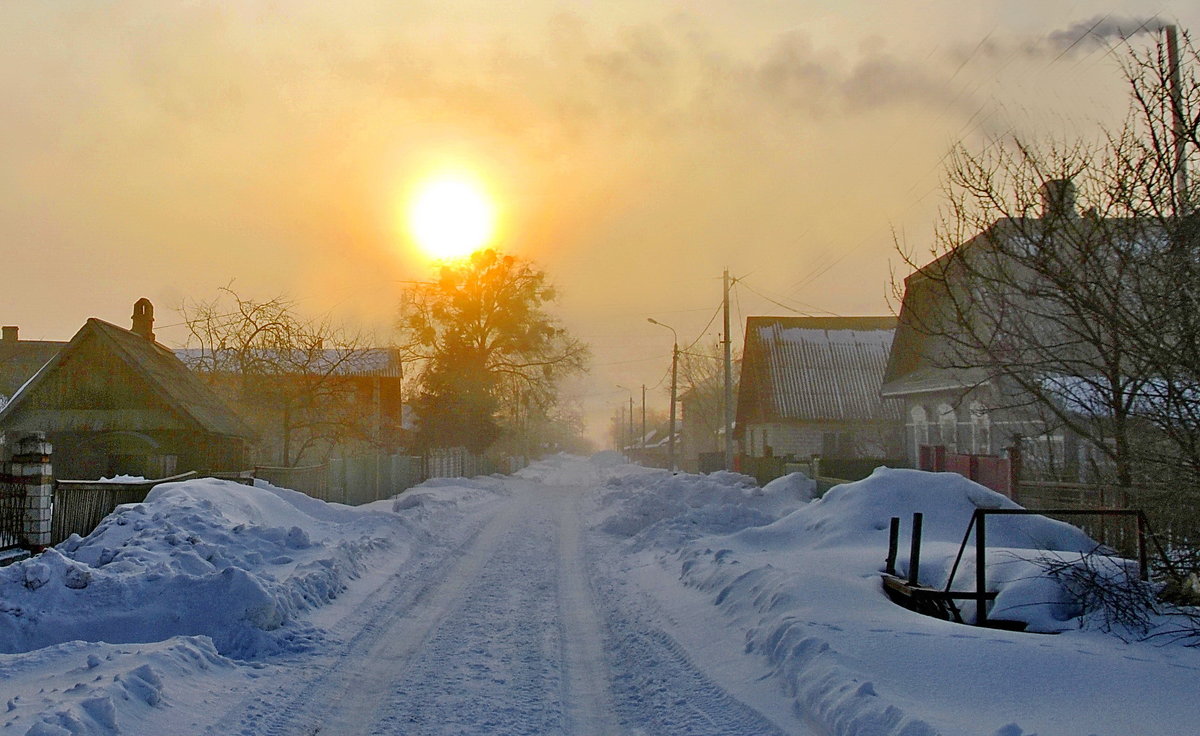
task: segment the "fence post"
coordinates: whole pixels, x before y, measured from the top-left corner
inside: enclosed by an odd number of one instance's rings
[[[44,432],[35,432],[22,436],[14,445],[11,464],[11,475],[24,486],[25,500],[22,536],[26,545],[35,551],[39,551],[50,545],[52,529],[52,503],[54,487],[53,471],[51,463],[52,445],[46,440]]]
[[[900,517],[891,517],[890,521],[888,553],[885,562],[885,572],[891,575],[896,575],[895,565],[898,548]]]
[[[987,625],[987,603],[984,597],[986,590],[986,514],[980,509],[976,509],[974,513],[976,524],[975,528],[976,540],[976,561],[977,625],[983,626]]]
[[[921,542],[923,521],[923,514],[919,512],[914,512],[912,518],[912,526],[910,544],[909,573],[908,578],[909,584],[914,586],[919,585],[919,575]]]

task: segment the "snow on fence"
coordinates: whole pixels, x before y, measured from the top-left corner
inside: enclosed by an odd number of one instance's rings
[[[143,502],[153,487],[163,483],[183,480],[197,476],[195,470],[185,473],[158,479],[129,480],[125,479],[103,480],[57,480],[54,485],[51,532],[51,544],[58,544],[74,533],[83,536],[90,534],[99,524],[101,520],[122,504]]]
[[[334,500],[329,498],[329,463],[323,463],[318,465],[286,467],[255,465],[252,476],[279,487],[298,491],[315,498],[327,501]]]

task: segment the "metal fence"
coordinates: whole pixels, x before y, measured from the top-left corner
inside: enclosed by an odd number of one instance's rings
[[[1056,509],[1088,510],[1111,509],[1139,509],[1145,514],[1154,538],[1168,551],[1194,551],[1200,548],[1200,494],[1182,489],[1145,487],[1122,488],[1104,485],[1059,482],[1020,481],[1016,501],[1031,510]],[[1068,521],[1079,526],[1096,540],[1127,552],[1131,547],[1132,532],[1127,524],[1113,526],[1109,520],[1099,517],[1092,519],[1077,517]]]
[[[20,480],[12,477],[10,462],[2,462],[0,466],[0,551],[20,546],[23,540],[24,517],[26,493],[25,486]]]

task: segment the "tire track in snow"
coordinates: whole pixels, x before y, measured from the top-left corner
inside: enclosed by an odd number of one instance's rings
[[[295,678],[289,677],[275,691],[253,695],[204,732],[209,735],[280,736],[331,734],[341,735],[366,734],[374,721],[373,715],[389,694],[391,680],[446,615],[453,610],[469,585],[493,554],[521,509],[520,505],[505,501],[499,512],[459,546],[414,570],[405,566],[358,607],[345,629],[357,631],[330,664],[319,667],[297,690]],[[426,584],[413,586],[414,580],[426,579]]]
[[[472,583],[455,611],[444,619],[406,671],[393,685],[394,692],[373,733],[436,734],[537,734],[572,733],[564,728],[562,641],[556,592],[559,580],[558,531],[552,503],[542,488],[535,486],[520,490],[522,513],[479,576]]]
[[[579,488],[558,488],[559,565],[558,588],[565,672],[564,687],[568,733],[584,736],[605,736],[618,733],[609,685],[610,676],[604,652],[602,620],[595,605],[583,547],[578,496]]]

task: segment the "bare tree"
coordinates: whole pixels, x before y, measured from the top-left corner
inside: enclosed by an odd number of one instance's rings
[[[724,417],[723,350],[719,341],[697,343],[679,352],[678,375],[678,389],[684,413],[681,421],[683,445],[681,452],[683,463],[690,464],[701,452],[717,452],[722,448],[720,433],[724,426]],[[739,385],[740,359],[735,355],[733,381],[735,386]]]
[[[227,396],[259,433],[260,451],[274,462],[290,467],[323,455],[345,442],[369,443],[380,438],[378,414],[362,409],[362,375],[380,369],[380,363],[388,359],[386,352],[366,347],[362,334],[336,325],[328,318],[309,319],[301,317],[294,302],[280,295],[262,302],[242,296],[226,286],[211,300],[187,301],[180,307],[188,332],[185,362]]]

